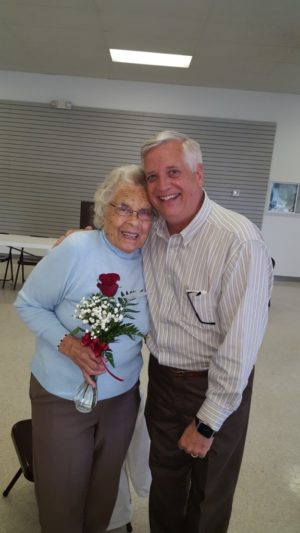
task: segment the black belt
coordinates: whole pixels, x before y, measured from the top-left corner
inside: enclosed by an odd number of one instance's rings
[[[196,371],[180,369],[171,367],[166,367],[172,376],[179,377],[196,377],[207,376],[208,374],[208,370],[200,370]]]
[[[208,375],[208,369],[202,370],[186,370],[172,367],[160,364],[157,358],[151,354],[150,355],[150,359],[151,363],[158,367],[160,367],[163,372],[171,374],[172,376],[179,377],[202,377],[200,376],[207,377]]]

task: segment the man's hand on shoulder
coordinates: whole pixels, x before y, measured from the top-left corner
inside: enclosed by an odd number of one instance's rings
[[[93,230],[92,226],[86,226],[86,227],[82,229],[76,228],[69,229],[61,236],[56,240],[53,246],[54,247],[58,246],[61,242],[70,235],[76,232],[83,231],[88,231]]]

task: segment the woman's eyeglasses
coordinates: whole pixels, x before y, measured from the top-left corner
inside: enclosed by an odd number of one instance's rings
[[[150,221],[153,219],[154,213],[152,209],[144,208],[142,208],[138,210],[134,210],[129,206],[126,204],[122,204],[118,205],[111,203],[110,204],[111,206],[115,208],[117,213],[121,216],[127,218],[129,218],[134,213],[136,213],[137,217],[138,218],[143,221]]]

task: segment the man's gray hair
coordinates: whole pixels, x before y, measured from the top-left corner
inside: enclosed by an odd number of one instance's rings
[[[141,149],[141,157],[143,162],[145,157],[145,156],[149,151],[155,147],[167,142],[173,141],[177,141],[181,142],[185,158],[190,167],[192,171],[195,171],[197,164],[202,164],[202,156],[201,149],[199,143],[194,140],[190,138],[186,135],[175,131],[169,130],[164,131],[160,132],[145,142]]]
[[[121,166],[114,169],[108,174],[104,180],[98,187],[94,196],[94,218],[93,222],[95,227],[99,228],[103,227],[103,222],[106,208],[115,195],[119,187],[124,184],[129,184],[141,186],[146,190],[145,174],[141,166],[133,164],[129,164],[127,165]]]

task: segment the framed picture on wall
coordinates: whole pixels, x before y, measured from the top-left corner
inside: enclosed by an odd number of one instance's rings
[[[272,183],[268,212],[289,213],[300,213],[300,201],[299,184],[295,183],[276,182]]]

